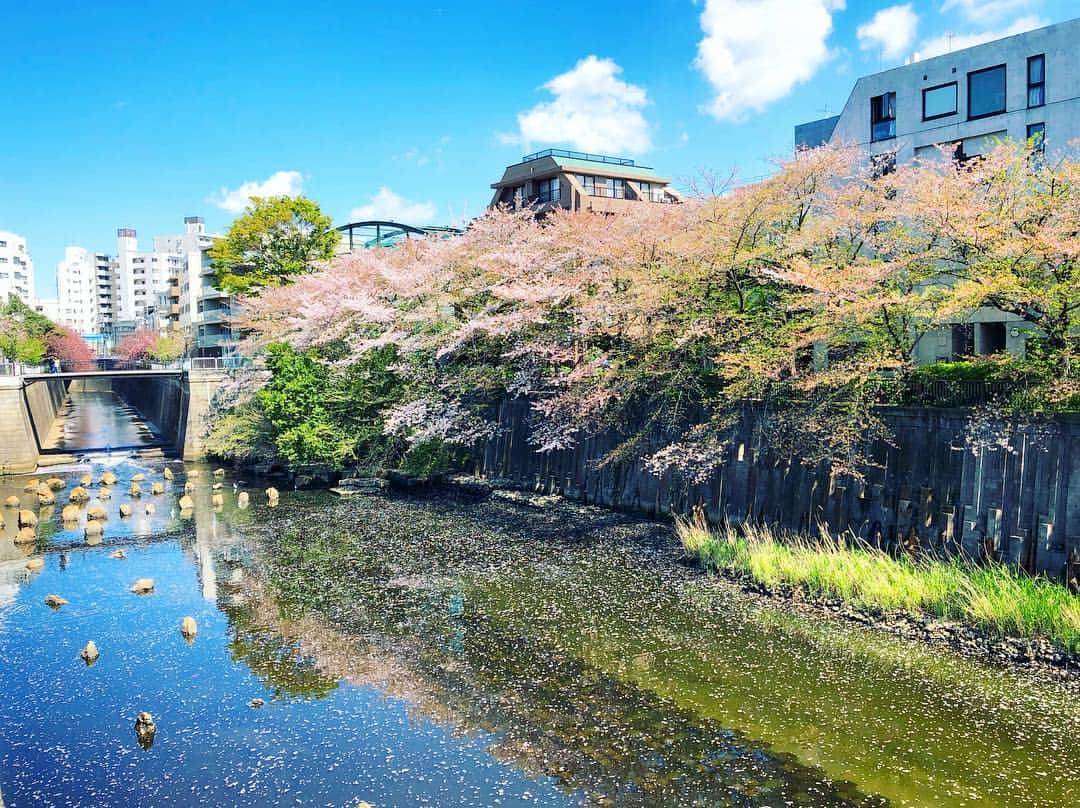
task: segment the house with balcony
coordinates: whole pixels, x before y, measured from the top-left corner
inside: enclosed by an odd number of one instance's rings
[[[795,125],[795,152],[828,144],[858,146],[876,170],[885,173],[914,160],[940,160],[943,154],[961,162],[978,157],[1003,140],[1026,141],[1050,160],[1068,154],[1075,160],[1080,129],[1080,19],[1075,19],[900,66],[857,79],[840,115]],[[1015,316],[992,308],[980,308],[961,322],[938,328],[919,341],[914,358],[920,362],[946,361],[961,356],[1007,353],[1022,355],[1033,327]]]
[[[557,149],[547,149],[524,157],[522,161],[506,168],[501,179],[492,185],[494,194],[489,207],[502,205],[512,208],[531,207],[541,214],[559,208],[576,211],[585,210],[606,213],[623,212],[638,204],[671,204],[681,202],[681,197],[670,185],[670,179],[659,175],[653,168],[637,165],[633,159]]]

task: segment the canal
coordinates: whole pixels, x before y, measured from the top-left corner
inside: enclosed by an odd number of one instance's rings
[[[408,806],[581,805],[1037,806],[1070,804],[1079,796],[1073,767],[1080,754],[1080,708],[1072,688],[853,626],[796,614],[706,577],[681,562],[667,525],[565,503],[535,509],[497,496],[479,499],[444,493],[337,499],[323,492],[285,492],[275,507],[253,480],[116,453],[48,471],[66,479],[56,507],[38,509],[26,476],[0,479],[0,501],[12,495],[40,516],[35,544],[16,543],[16,510],[5,507],[0,544],[0,790],[7,805],[263,805]],[[95,480],[78,524],[60,522],[59,508],[81,474]],[[85,536],[86,508],[100,504],[108,514],[103,538]],[[141,744],[132,727],[140,711],[152,712],[157,728],[151,744]],[[181,514],[176,502],[189,482],[196,507]],[[199,633],[189,642],[179,633],[184,616],[195,618]],[[78,656],[88,639],[101,651],[92,667]],[[131,594],[133,581],[154,578],[153,595]],[[140,473],[145,491],[135,499],[126,492]],[[55,611],[43,602],[52,593],[69,601]],[[108,470],[119,480],[105,489],[97,483]],[[43,558],[43,569],[27,570],[30,558]],[[156,480],[166,493],[148,493]]]
[[[141,419],[136,411],[114,393],[107,379],[72,381],[68,389],[68,396],[47,434],[43,436],[41,449],[45,452],[72,452],[90,450],[110,450],[121,447],[134,448],[143,447],[160,443],[150,425]]]

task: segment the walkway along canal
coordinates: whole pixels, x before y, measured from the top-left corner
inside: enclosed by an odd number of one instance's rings
[[[537,509],[502,500],[394,495],[337,500],[322,492],[286,492],[274,508],[257,486],[198,466],[138,462],[112,457],[57,470],[69,485],[89,471],[93,501],[108,511],[103,541],[84,536],[85,506],[78,525],[61,524],[57,508],[40,510],[36,545],[15,544],[14,509],[5,509],[0,548],[0,788],[8,805],[360,805],[800,805],[1035,806],[1069,804],[1079,795],[1072,768],[1080,753],[1080,703],[1071,687],[848,626],[794,614],[682,565],[668,525],[564,502]],[[158,729],[149,748],[140,746],[132,725],[141,710],[152,713]],[[0,496],[34,504],[24,476],[0,481]],[[186,483],[191,483],[196,507],[183,515],[175,507]],[[189,643],[179,632],[184,616],[196,619],[199,633]],[[108,469],[119,477],[106,500],[97,482]],[[101,651],[92,667],[78,657],[88,639]],[[131,594],[133,581],[154,578],[153,595]],[[137,473],[147,490],[134,500],[125,493]],[[49,593],[69,601],[55,611],[43,603]],[[26,569],[30,556],[44,559],[40,572]],[[246,489],[252,505],[241,509],[238,494]],[[163,483],[165,494],[149,494],[151,482]]]

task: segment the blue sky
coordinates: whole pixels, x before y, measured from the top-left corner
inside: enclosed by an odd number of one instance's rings
[[[52,296],[54,267],[68,243],[112,252],[118,225],[135,227],[144,246],[153,235],[179,231],[184,215],[204,215],[211,231],[224,231],[249,192],[304,191],[342,224],[353,214],[450,223],[479,213],[490,199],[490,184],[527,150],[559,146],[627,154],[682,183],[707,169],[751,178],[767,171],[769,158],[790,153],[794,124],[838,112],[857,76],[902,63],[907,55],[954,47],[1075,16],[1077,6],[1067,0],[914,0],[908,3],[825,0],[665,0],[564,2],[370,3],[283,2],[194,4],[142,2],[8,4],[4,17],[4,54],[0,77],[0,228],[26,235],[36,265],[39,296]]]

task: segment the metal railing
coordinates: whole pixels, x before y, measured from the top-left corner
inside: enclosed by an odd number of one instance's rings
[[[959,380],[940,380],[936,381],[913,381],[908,383],[904,391],[904,404],[934,407],[966,407],[977,406],[1006,398],[1010,395],[1024,389],[1023,385],[1013,381]]]
[[[547,149],[524,156],[521,162],[524,163],[545,157],[562,157],[623,166],[636,166],[633,159],[559,149]]]
[[[252,364],[249,358],[243,357],[193,357],[187,361],[188,369],[193,370],[214,370],[237,369],[248,367]]]

